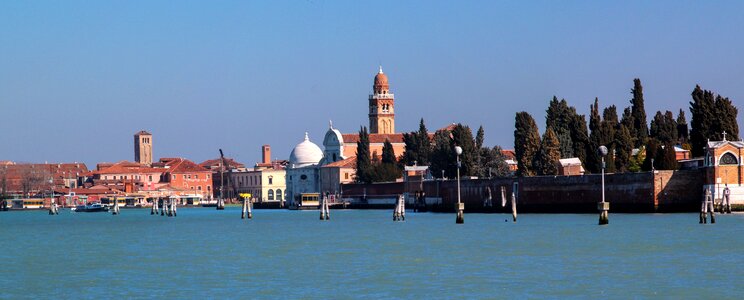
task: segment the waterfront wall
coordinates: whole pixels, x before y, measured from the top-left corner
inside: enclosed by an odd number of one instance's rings
[[[510,210],[509,199],[513,190],[517,196],[518,212],[565,212],[588,213],[597,211],[597,202],[602,200],[601,175],[581,175],[579,176],[541,176],[518,178],[474,179],[461,179],[461,201],[465,203],[466,211],[473,212],[506,212]],[[695,211],[699,206],[705,174],[699,170],[685,170],[683,171],[662,171],[637,173],[607,174],[605,178],[605,200],[611,203],[611,212],[654,212]],[[377,203],[376,207],[392,207],[396,195],[401,194],[407,195],[407,202],[412,204],[414,192],[422,190],[426,193],[427,208],[434,211],[454,211],[454,206],[457,201],[457,182],[454,180],[417,182],[402,182],[375,184],[342,184],[343,197],[355,203]],[[507,206],[502,208],[501,189],[502,185],[506,188]],[[486,206],[489,187],[491,192],[491,206]]]

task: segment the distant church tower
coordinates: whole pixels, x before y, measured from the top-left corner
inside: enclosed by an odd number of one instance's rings
[[[369,97],[369,104],[370,134],[391,134],[395,133],[394,108],[394,95],[389,90],[388,78],[383,72],[381,66],[378,73],[374,78],[373,93]]]
[[[134,135],[134,158],[135,162],[149,166],[152,165],[152,158],[153,160],[152,151],[152,134],[145,131],[140,131]]]

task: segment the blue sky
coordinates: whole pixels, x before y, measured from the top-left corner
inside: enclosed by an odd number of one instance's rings
[[[260,160],[260,144],[272,144],[274,158],[287,158],[306,130],[319,145],[330,120],[344,132],[354,132],[367,123],[367,99],[378,65],[382,65],[396,96],[396,131],[414,131],[421,117],[432,130],[453,122],[485,127],[486,144],[513,148],[514,115],[518,110],[531,112],[543,131],[545,108],[553,95],[566,99],[584,115],[596,96],[602,107],[615,103],[621,112],[629,103],[633,77],[642,79],[649,118],[658,110],[687,109],[695,83],[732,99],[737,107],[744,96],[743,2],[691,1],[319,1],[0,1],[0,121],[0,160],[39,162],[82,161],[93,167],[95,162],[133,160],[132,134],[144,128],[154,134],[155,157],[183,156],[198,162],[218,156],[218,148],[248,165]]]

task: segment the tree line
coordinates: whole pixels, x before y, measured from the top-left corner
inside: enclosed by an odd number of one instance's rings
[[[619,119],[616,105],[603,108],[600,115],[599,99],[595,98],[594,103],[590,105],[590,113],[588,127],[585,116],[577,113],[575,107],[569,105],[565,99],[558,100],[556,96],[550,101],[546,114],[546,128],[541,137],[537,124],[532,116],[526,112],[517,112],[515,118],[514,144],[519,176],[556,175],[558,159],[576,157],[583,161],[586,173],[597,173],[601,171],[601,157],[597,149],[603,145],[607,147],[610,154],[605,157],[607,172],[637,172],[643,170],[659,169],[672,170],[678,168],[675,147],[679,147],[691,151],[693,157],[703,156],[708,139],[720,141],[725,130],[728,140],[738,140],[737,109],[728,98],[722,96],[696,86],[691,95],[690,110],[692,117],[690,129],[686,120],[685,111],[680,109],[677,117],[670,111],[656,113],[648,126],[644,104],[643,88],[640,79],[635,78],[631,93],[630,106],[624,109]]]
[[[444,177],[455,178],[457,169],[455,146],[459,146],[464,150],[460,157],[461,163],[460,176],[475,176],[484,178],[492,176],[497,177],[509,176],[510,172],[502,148],[498,146],[488,147],[484,145],[484,128],[480,126],[474,138],[469,126],[457,123],[451,130],[445,129],[436,131],[433,135],[429,133],[422,118],[418,130],[403,134],[404,151],[398,158],[389,140],[386,141],[383,147],[382,159],[376,159],[376,153],[370,154],[369,141],[369,135],[366,127],[362,127],[359,132],[359,140],[357,144],[356,181],[360,183],[367,183],[393,181],[401,176],[404,166],[418,165],[423,166],[429,166],[429,170],[434,177],[440,178]]]

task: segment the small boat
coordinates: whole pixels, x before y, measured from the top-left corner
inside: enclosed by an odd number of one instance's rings
[[[105,206],[100,203],[91,203],[89,204],[76,206],[74,210],[76,212],[105,212],[109,211],[109,207]]]

